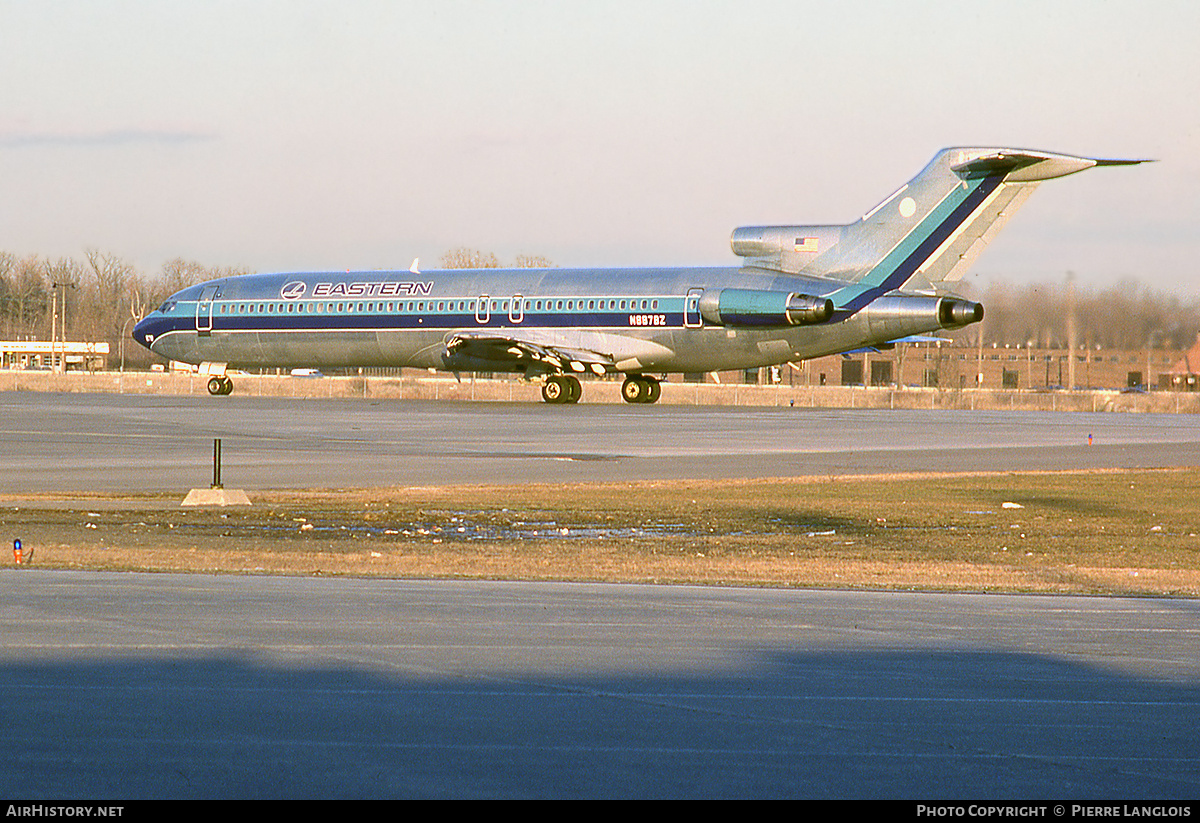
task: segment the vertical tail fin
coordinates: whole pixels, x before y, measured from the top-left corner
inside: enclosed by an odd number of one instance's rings
[[[941,150],[918,175],[854,223],[843,226],[757,227],[736,229],[733,240],[735,252],[748,258],[747,264],[847,281],[851,286],[841,290],[835,300],[839,307],[854,310],[884,292],[902,288],[935,293],[961,278],[977,256],[1041,182],[1098,166],[1137,164],[1143,160],[1105,160],[1028,150],[997,148],[953,148]]]

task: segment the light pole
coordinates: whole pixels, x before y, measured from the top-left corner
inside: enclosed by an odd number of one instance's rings
[[[1027,362],[1027,382],[1026,389],[1029,390],[1033,389],[1032,374],[1033,356],[1034,341],[1031,339],[1027,339],[1026,345],[1025,358]]]
[[[1147,367],[1145,385],[1147,391],[1151,391],[1153,386],[1152,363],[1153,343],[1156,337],[1160,336],[1159,330],[1152,330],[1149,335],[1147,341]]]
[[[121,359],[120,372],[123,374],[125,370],[125,347],[126,331],[130,322],[141,322],[139,307],[131,307],[131,317],[126,320],[122,329],[119,346],[120,350],[120,361]]]
[[[1066,275],[1068,298],[1067,330],[1068,334],[1068,391],[1074,391],[1076,381],[1075,368],[1077,345],[1076,314],[1076,302],[1074,273],[1069,271]]]
[[[59,290],[65,287],[76,288],[76,284],[72,281],[52,282],[53,297],[52,308],[51,366],[53,372],[65,371],[66,316],[66,304],[65,291],[63,294],[61,312],[61,332],[63,341],[61,369],[55,355],[56,351],[57,335],[56,322],[59,313],[58,300]]]

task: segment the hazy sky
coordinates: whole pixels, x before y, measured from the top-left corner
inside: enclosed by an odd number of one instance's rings
[[[493,251],[507,262],[519,253],[543,254],[560,265],[735,264],[728,235],[738,224],[851,222],[907,180],[944,145],[1008,145],[1096,156],[1156,158],[1155,165],[1100,169],[1044,184],[976,264],[976,277],[1059,278],[1072,269],[1081,283],[1102,286],[1128,276],[1189,296],[1200,289],[1200,4],[1192,0],[1059,0],[856,2],[657,2],[390,2],[367,0],[253,2],[0,1],[0,251],[56,257],[99,247],[154,273],[171,256],[259,270],[403,267],[416,257],[431,267],[446,249],[462,245]]]

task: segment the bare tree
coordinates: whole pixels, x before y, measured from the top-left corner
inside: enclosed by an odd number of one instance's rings
[[[15,273],[18,261],[18,257],[8,252],[0,252],[0,338],[11,339],[14,335],[12,327],[12,313],[14,309],[16,296]]]
[[[132,302],[138,298],[142,280],[133,266],[115,255],[89,248],[85,253],[87,264],[83,298],[88,302],[87,324],[83,327],[92,340],[105,341],[114,346],[118,343]]]
[[[452,269],[498,268],[503,265],[494,253],[461,247],[447,251],[441,256],[440,261],[443,268]],[[518,254],[515,259],[514,268],[548,268],[554,265],[548,258],[540,255]]]
[[[156,293],[160,293],[164,298],[189,286],[208,279],[208,270],[199,263],[176,257],[166,262],[162,266],[158,282],[156,286]]]
[[[49,338],[49,290],[42,262],[37,256],[14,258],[11,272],[11,285],[8,316],[10,335],[17,337],[41,336],[45,326],[45,336]]]
[[[448,251],[443,254],[440,261],[443,268],[452,269],[499,268],[501,263],[494,253],[486,253],[479,250],[459,247]]]
[[[550,268],[555,266],[549,258],[539,255],[517,254],[515,261],[515,267],[520,268]]]
[[[44,267],[48,284],[54,293],[51,300],[52,310],[57,310],[62,325],[57,327],[57,334],[63,339],[69,339],[80,326],[77,308],[80,303],[78,291],[83,275],[83,269],[78,261],[69,257],[62,257],[54,261],[45,260]],[[57,322],[51,319],[51,330],[55,328]]]
[[[1124,280],[1112,286],[1095,290],[1076,287],[1075,318],[1078,342],[1107,349],[1136,350],[1148,345],[1185,348],[1191,344],[1200,328],[1200,301],[1183,302],[1178,296],[1156,292],[1134,280]],[[1046,348],[1065,348],[1068,344],[1068,318],[1071,300],[1065,283],[1036,283],[1019,286],[1000,281],[992,283],[982,298],[986,313],[982,331],[986,344],[1040,346]],[[973,327],[953,335],[963,343],[976,342]]]

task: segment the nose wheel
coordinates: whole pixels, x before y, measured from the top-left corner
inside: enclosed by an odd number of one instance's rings
[[[581,384],[577,378],[571,375],[550,375],[542,386],[542,395],[544,402],[552,404],[572,404],[578,402],[582,394]]]
[[[210,395],[227,395],[231,394],[233,387],[232,380],[226,376],[213,376],[208,381],[207,388]]]
[[[661,394],[661,385],[657,379],[643,375],[632,375],[623,382],[621,393],[624,400],[629,403],[641,403],[648,404],[656,402]]]

